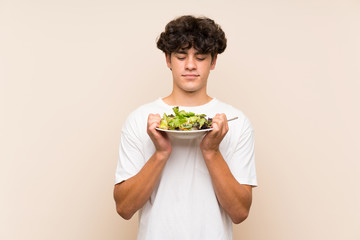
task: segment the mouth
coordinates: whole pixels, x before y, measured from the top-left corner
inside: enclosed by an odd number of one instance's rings
[[[187,79],[194,79],[200,76],[197,74],[183,74],[182,76]]]

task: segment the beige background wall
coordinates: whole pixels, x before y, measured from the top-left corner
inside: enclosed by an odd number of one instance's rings
[[[310,1],[208,1],[152,1],[64,0],[48,1],[0,0],[0,93],[1,99],[0,224],[0,239],[9,240],[55,240],[136,239],[137,217],[129,221],[122,220],[115,212],[112,193],[120,131],[126,116],[139,105],[167,95],[171,88],[171,77],[162,53],[156,49],[155,41],[167,22],[179,15],[188,14],[205,15],[215,19],[223,28],[228,38],[228,49],[219,57],[217,66],[210,76],[209,87],[210,94],[243,110],[253,123],[256,135],[256,157],[259,187],[254,190],[254,201],[250,216],[243,224],[234,226],[234,239],[251,240],[360,239],[359,145],[360,121],[360,2],[356,0]]]

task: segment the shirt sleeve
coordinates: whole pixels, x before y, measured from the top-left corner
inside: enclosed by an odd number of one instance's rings
[[[145,163],[143,151],[143,145],[140,137],[136,130],[136,123],[128,118],[123,127],[121,134],[120,142],[119,147],[119,153],[117,167],[115,177],[115,184],[119,183],[128,179],[137,174],[141,169]]]
[[[234,147],[234,153],[229,164],[233,174],[236,179],[239,183],[253,186],[257,186],[257,180],[255,162],[255,145],[254,130],[249,120],[245,118],[243,127],[240,135]]]

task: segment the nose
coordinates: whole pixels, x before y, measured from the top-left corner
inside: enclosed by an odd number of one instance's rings
[[[196,69],[196,62],[195,62],[193,57],[190,57],[186,59],[185,66],[186,70],[192,70]]]

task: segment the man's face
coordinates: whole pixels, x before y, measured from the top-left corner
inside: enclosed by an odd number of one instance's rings
[[[189,49],[180,49],[178,52],[174,52],[170,55],[166,55],[167,66],[172,69],[173,78],[174,84],[174,91],[178,90],[188,92],[197,92],[202,90],[206,90],[206,86],[208,77],[211,69],[212,71],[215,67],[217,55],[212,58],[210,53],[208,54],[200,54],[194,47]]]

